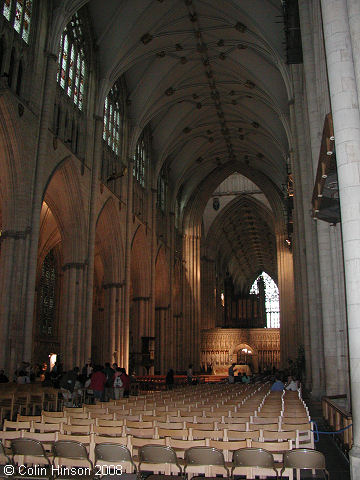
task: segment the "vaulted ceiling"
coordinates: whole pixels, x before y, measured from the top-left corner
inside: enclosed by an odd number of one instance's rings
[[[292,97],[289,69],[286,64],[282,0],[63,0],[58,7],[68,19],[80,7],[87,4],[95,33],[102,101],[116,79],[124,74],[128,90],[128,104],[134,135],[133,143],[146,125],[150,124],[153,136],[154,168],[157,174],[164,164],[168,170],[174,202],[180,188],[182,207],[199,194],[203,197],[202,209],[218,184],[235,171],[240,171],[262,189],[271,204],[281,201],[281,191],[287,175],[286,162],[290,146],[289,106]],[[273,250],[264,237],[262,248]],[[275,192],[279,199],[269,198],[269,191]],[[237,212],[236,221],[242,223]]]

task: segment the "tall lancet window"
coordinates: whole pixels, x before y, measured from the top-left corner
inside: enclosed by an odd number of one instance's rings
[[[104,117],[103,140],[108,146],[117,156],[121,154],[121,148],[122,132],[123,120],[121,87],[119,82],[116,82],[111,89],[105,100],[104,111]]]
[[[58,277],[56,256],[51,249],[43,261],[38,291],[39,305],[38,310],[39,332],[41,336],[52,336],[55,334],[56,308],[56,289]]]
[[[265,305],[267,324],[267,328],[280,328],[280,315],[279,292],[278,287],[274,281],[266,272],[262,272],[257,278],[254,282],[250,290],[250,294],[259,294],[258,280],[261,279],[263,280],[265,288]]]
[[[0,0],[0,6],[2,3],[2,13],[5,18],[9,21],[15,30],[26,43],[29,43],[30,29],[33,6],[33,0]]]
[[[72,100],[77,107],[81,110],[83,110],[86,75],[86,63],[84,45],[85,44],[83,31],[84,31],[81,19],[77,12],[66,27],[61,37],[58,64],[58,69],[57,80],[59,85]]]
[[[147,167],[149,160],[149,149],[145,137],[144,132],[139,139],[137,143],[134,158],[134,163],[133,174],[137,182],[143,187],[145,187],[146,179],[146,173]]]

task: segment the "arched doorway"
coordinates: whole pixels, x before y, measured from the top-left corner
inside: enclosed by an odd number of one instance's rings
[[[232,361],[236,363],[238,370],[243,371],[249,373],[254,373],[258,372],[258,352],[253,346],[246,343],[241,343],[234,348],[232,356]]]

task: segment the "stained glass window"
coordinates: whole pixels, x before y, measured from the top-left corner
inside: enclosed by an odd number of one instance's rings
[[[266,272],[262,272],[257,278],[254,282],[250,290],[250,294],[259,294],[258,280],[262,278],[265,288],[265,306],[267,322],[267,328],[280,328],[280,315],[279,292],[278,287],[274,281]]]
[[[164,170],[162,169],[158,178],[157,187],[157,206],[163,211],[165,211],[166,203],[167,187],[166,176]]]
[[[60,86],[73,101],[76,106],[81,110],[83,109],[84,89],[84,85],[86,73],[86,69],[85,54],[83,46],[84,42],[83,35],[83,29],[80,17],[76,13],[63,32],[60,42],[60,46],[58,62],[58,69],[57,80]]]
[[[137,182],[143,187],[145,186],[145,179],[146,167],[148,160],[148,151],[145,140],[144,134],[142,134],[137,143],[134,157],[134,161],[133,174]]]
[[[104,141],[116,155],[120,155],[121,151],[120,146],[122,136],[123,120],[123,115],[121,105],[122,105],[121,98],[121,87],[119,81],[114,84],[105,100],[104,109],[104,116],[103,139]]]
[[[49,336],[54,335],[55,322],[56,318],[56,295],[57,273],[57,261],[52,249],[46,256],[43,262],[38,290],[39,300],[39,331],[40,335],[45,335]]]
[[[31,20],[33,4],[33,0],[3,0],[2,14],[13,26],[16,31],[27,44],[29,41]]]

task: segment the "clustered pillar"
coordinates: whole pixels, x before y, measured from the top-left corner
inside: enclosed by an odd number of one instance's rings
[[[359,368],[360,356],[360,321],[359,316],[360,294],[360,257],[360,184],[359,180],[360,172],[359,154],[360,150],[360,124],[359,105],[358,60],[354,66],[354,54],[359,51],[359,25],[353,22],[358,6],[352,0],[322,0],[321,2],[330,94],[335,138],[338,179],[340,192],[341,222],[342,227],[348,326],[352,405],[353,431],[353,446],[350,453],[352,479],[360,479],[360,372]],[[351,27],[349,19],[349,12],[351,16]]]

